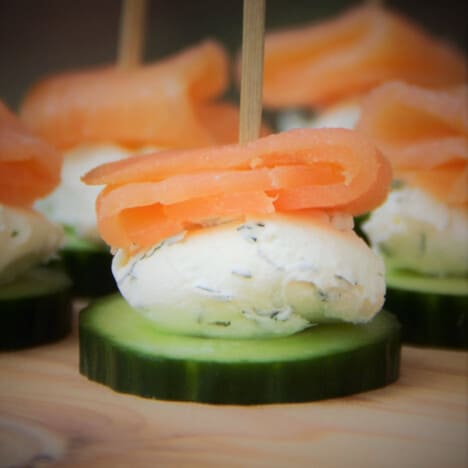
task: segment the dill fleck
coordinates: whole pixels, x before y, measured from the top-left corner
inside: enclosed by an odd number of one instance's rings
[[[194,286],[198,289],[208,292],[212,293],[216,293],[219,291],[214,290],[214,289],[207,286],[199,285]]]
[[[318,290],[318,294],[321,302],[327,302],[328,298],[329,298],[328,294],[321,290]]]
[[[421,254],[424,254],[426,252],[427,248],[427,237],[424,233],[420,233],[419,240],[419,250]]]
[[[215,321],[210,323],[213,325],[227,327],[231,325],[231,322],[229,321]]]
[[[236,276],[249,279],[253,277],[253,276],[250,272],[246,271],[236,270],[232,270],[231,273],[232,274]]]
[[[405,187],[405,183],[401,180],[396,179],[391,182],[391,189],[394,190],[399,190]]]
[[[341,275],[337,274],[334,275],[336,279],[343,281],[348,284],[353,284],[350,281]]]
[[[382,254],[388,257],[392,257],[393,255],[393,251],[389,248],[387,244],[383,243],[379,243],[378,246],[378,248]]]

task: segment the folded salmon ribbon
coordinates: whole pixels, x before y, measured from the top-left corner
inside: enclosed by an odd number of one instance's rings
[[[369,211],[385,199],[392,176],[389,163],[366,138],[356,132],[343,129],[298,129],[262,138],[244,145],[237,144],[199,149],[166,151],[127,159],[97,167],[82,178],[86,184],[106,185],[96,201],[98,227],[103,239],[114,248],[135,249],[145,248],[179,232],[214,224],[227,218],[283,212],[295,213],[313,209],[329,212],[342,212],[355,215]]]
[[[366,5],[351,9],[334,18],[302,27],[269,33],[265,41],[264,92],[264,106],[273,108],[294,107],[321,107],[331,105],[339,101],[355,97],[386,81],[401,80],[418,85],[441,88],[460,84],[465,81],[467,69],[464,55],[455,48],[441,40],[433,37],[426,31],[408,19],[390,10],[372,5]]]
[[[122,69],[116,66],[64,73],[47,78],[34,85],[24,98],[20,112],[23,121],[40,136],[63,151],[79,144],[100,143],[112,143],[134,148],[146,145],[175,148],[203,146],[236,142],[239,119],[239,111],[235,105],[218,100],[229,84],[229,62],[227,52],[217,41],[207,40],[156,63],[143,65],[134,69]]]
[[[396,177],[431,193],[437,198],[448,204],[468,204],[468,85],[458,87],[448,90],[440,90],[428,89],[400,82],[391,82],[376,88],[362,101],[361,118],[356,127],[371,138],[391,163]]]
[[[49,145],[44,142],[31,133],[0,100],[0,203],[13,206],[26,207],[31,207],[34,201],[45,196],[52,191],[59,182],[61,168],[63,160],[62,155]]]

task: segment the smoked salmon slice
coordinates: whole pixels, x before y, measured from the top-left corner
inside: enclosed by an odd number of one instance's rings
[[[165,238],[183,231],[201,227],[239,216],[269,214],[276,212],[302,212],[306,210],[321,210],[327,212],[341,212],[357,215],[371,210],[385,200],[392,176],[389,163],[366,138],[354,131],[343,129],[297,129],[262,138],[244,145],[235,144],[201,149],[165,151],[122,160],[96,167],[82,178],[86,184],[106,185],[96,201],[98,227],[104,240],[114,248],[139,249],[151,246]]]
[[[39,139],[28,130],[0,100],[0,203],[15,206],[30,207],[36,199],[43,197],[52,191],[59,182],[61,167],[63,160],[61,154],[53,148]]]
[[[218,42],[208,40],[157,63],[126,70],[115,66],[92,70],[67,73],[50,77],[35,85],[26,96],[21,107],[20,114],[24,122],[39,135],[58,148],[66,149],[81,143],[111,142],[130,147],[149,145],[174,148],[203,146],[233,142],[237,137],[239,114],[236,106],[215,101],[226,89],[229,79],[228,60],[226,52]]]
[[[272,108],[293,107],[323,107],[364,93],[385,81],[398,80],[429,87],[445,87],[463,83],[466,78],[466,63],[462,54],[447,44],[432,37],[417,25],[397,14],[377,6],[366,5],[352,9],[335,18],[303,27],[268,33],[265,42],[264,83],[263,93],[265,106]]]
[[[396,177],[427,190],[443,201],[450,204],[462,204],[468,202],[468,85],[446,90],[438,90],[428,89],[400,82],[391,82],[374,89],[362,101],[361,117],[357,125],[357,129],[369,136],[392,164]]]

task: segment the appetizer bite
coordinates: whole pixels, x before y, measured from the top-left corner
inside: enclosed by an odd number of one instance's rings
[[[75,283],[76,293],[82,295],[97,295],[116,288],[110,273],[110,256],[97,231],[94,210],[95,201],[99,188],[86,186],[79,180],[82,174],[94,167],[107,162],[158,149],[199,147],[236,141],[239,120],[237,107],[217,99],[228,86],[228,60],[225,50],[215,41],[206,41],[157,63],[128,69],[117,66],[62,74],[45,79],[31,89],[21,106],[21,116],[24,122],[41,137],[64,153],[64,161],[61,184],[51,195],[37,204],[37,209],[65,227],[67,241],[63,253]]]
[[[464,83],[466,71],[463,55],[448,44],[430,35],[416,24],[394,12],[375,5],[368,5],[351,9],[334,18],[302,27],[275,32],[267,34],[265,44],[264,91],[264,107],[277,112],[277,126],[280,131],[295,127],[321,126],[353,128],[359,116],[359,98],[372,88],[389,80],[398,80],[429,87],[439,88]]]
[[[63,236],[62,229],[31,208],[34,202],[52,191],[59,182],[62,159],[61,154],[29,132],[21,122],[0,101],[0,310],[0,349],[11,349],[31,346],[59,339],[71,329],[71,304],[69,298],[70,281],[66,275],[56,267],[44,266],[55,254],[61,244]]]
[[[397,378],[399,366],[399,324],[389,313],[380,312],[385,294],[384,263],[353,231],[353,215],[372,209],[385,200],[391,177],[390,165],[362,135],[346,129],[307,129],[268,136],[248,143],[181,151],[166,151],[99,166],[84,176],[85,183],[106,186],[96,200],[99,232],[115,253],[112,269],[123,298],[117,295],[96,301],[80,314],[80,372],[119,391],[164,399],[243,404],[307,401],[349,394],[389,384]]]
[[[423,345],[444,346],[468,348],[468,124],[467,115],[468,103],[467,86],[445,91],[431,90],[398,82],[386,84],[374,90],[363,100],[362,115],[357,128],[372,138],[378,147],[390,160],[394,169],[395,187],[384,204],[373,212],[362,228],[375,250],[382,255],[387,266],[387,281],[388,289],[386,307],[397,315],[403,324],[403,337],[408,341]]]

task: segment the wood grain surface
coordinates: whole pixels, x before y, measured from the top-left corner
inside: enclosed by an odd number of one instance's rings
[[[24,351],[0,353],[0,467],[7,467],[259,467],[292,467],[465,468],[468,464],[468,353],[407,347],[403,348],[401,377],[397,383],[385,388],[350,397],[306,404],[270,405],[250,407],[208,405],[157,401],[117,393],[102,385],[89,381],[78,373],[78,346],[76,328],[73,335],[58,343]]]

